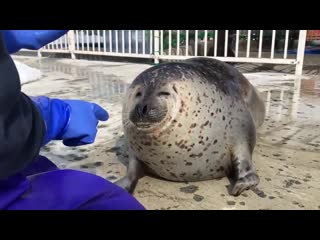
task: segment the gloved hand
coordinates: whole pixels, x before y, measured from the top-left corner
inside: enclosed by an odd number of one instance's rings
[[[21,49],[23,48],[31,50],[37,50],[51,42],[59,38],[68,32],[70,30],[2,30],[4,39],[7,47],[8,53],[11,54],[17,52]]]
[[[63,140],[63,144],[67,146],[77,146],[94,143],[97,131],[97,125],[99,121],[108,121],[109,116],[106,110],[94,103],[87,102],[80,100],[71,100],[53,99],[43,96],[38,97],[30,97],[42,114],[44,120],[46,125],[46,136],[43,145],[47,144],[50,140]]]

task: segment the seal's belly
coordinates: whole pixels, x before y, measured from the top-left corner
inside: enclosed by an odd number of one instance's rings
[[[213,154],[208,154],[204,153],[203,156],[197,155],[186,155],[184,154],[175,156],[174,159],[160,159],[160,163],[158,158],[144,159],[143,158],[143,162],[157,175],[165,179],[175,181],[195,181],[212,179],[224,177],[225,175],[225,170],[229,169],[230,163],[230,154],[225,151],[213,151]]]
[[[174,134],[168,140],[156,141],[136,141],[131,147],[135,153],[137,158],[148,166],[153,173],[168,180],[177,181],[195,181],[219,178],[225,176],[225,170],[227,170],[231,164],[229,144],[228,145],[223,131],[208,131],[201,134],[194,134],[190,136],[183,135],[182,139],[178,134]]]

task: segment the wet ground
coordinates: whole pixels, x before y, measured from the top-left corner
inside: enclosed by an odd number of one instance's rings
[[[258,139],[253,158],[261,181],[256,191],[247,191],[238,197],[229,196],[226,188],[229,184],[227,179],[207,181],[192,183],[175,183],[147,177],[140,180],[134,194],[147,209],[314,209],[320,209],[320,81],[319,77],[309,75],[302,79],[293,79],[290,75],[280,74],[273,74],[268,72],[260,74],[251,73],[247,75],[250,81],[262,92],[267,108],[267,115],[265,123],[258,131]],[[125,175],[127,154],[123,146],[123,134],[121,122],[122,97],[131,81],[141,72],[151,65],[128,63],[102,62],[93,61],[43,58],[43,59],[20,57],[16,59],[32,67],[41,69],[43,76],[41,80],[23,85],[23,91],[30,95],[44,95],[61,98],[73,98],[96,102],[106,108],[111,116],[107,122],[100,123],[96,142],[92,145],[75,148],[64,147],[60,142],[53,142],[42,149],[42,154],[46,155],[60,167],[78,169],[96,174],[113,182]],[[242,71],[246,72],[244,67]]]

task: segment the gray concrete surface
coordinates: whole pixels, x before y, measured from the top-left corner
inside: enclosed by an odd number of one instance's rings
[[[308,76],[304,79],[293,79],[285,75],[271,77],[267,74],[259,76],[248,75],[250,80],[263,94],[268,110],[266,121],[262,128],[258,130],[258,139],[253,158],[261,181],[256,191],[248,191],[237,197],[229,196],[226,188],[229,184],[227,179],[216,180],[193,183],[177,183],[146,177],[140,180],[134,194],[137,199],[148,209],[275,209],[320,209],[320,79],[315,76]],[[110,115],[109,121],[100,124],[96,142],[91,145],[74,148],[65,147],[59,142],[53,142],[43,148],[42,153],[48,157],[62,168],[78,169],[96,174],[113,182],[123,176],[126,171],[126,151],[123,146],[123,133],[121,121],[122,97],[131,81],[142,71],[150,67],[150,65],[140,64],[103,62],[78,60],[44,58],[40,60],[36,58],[17,57],[16,59],[32,67],[40,69],[44,74],[40,81],[33,82],[23,85],[23,91],[30,95],[44,95],[61,98],[73,98],[94,101],[107,109]]]

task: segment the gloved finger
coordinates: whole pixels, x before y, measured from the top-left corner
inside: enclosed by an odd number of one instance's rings
[[[74,147],[84,145],[79,138],[73,138],[69,139],[63,140],[63,144],[66,146],[70,147]]]
[[[92,136],[87,136],[89,137],[81,138],[82,139],[76,138],[63,140],[63,143],[65,146],[72,147],[80,146],[94,143],[94,139],[95,140]]]
[[[98,120],[103,121],[107,121],[109,117],[108,112],[100,106],[94,103],[92,103],[93,105],[93,110],[95,115]]]

